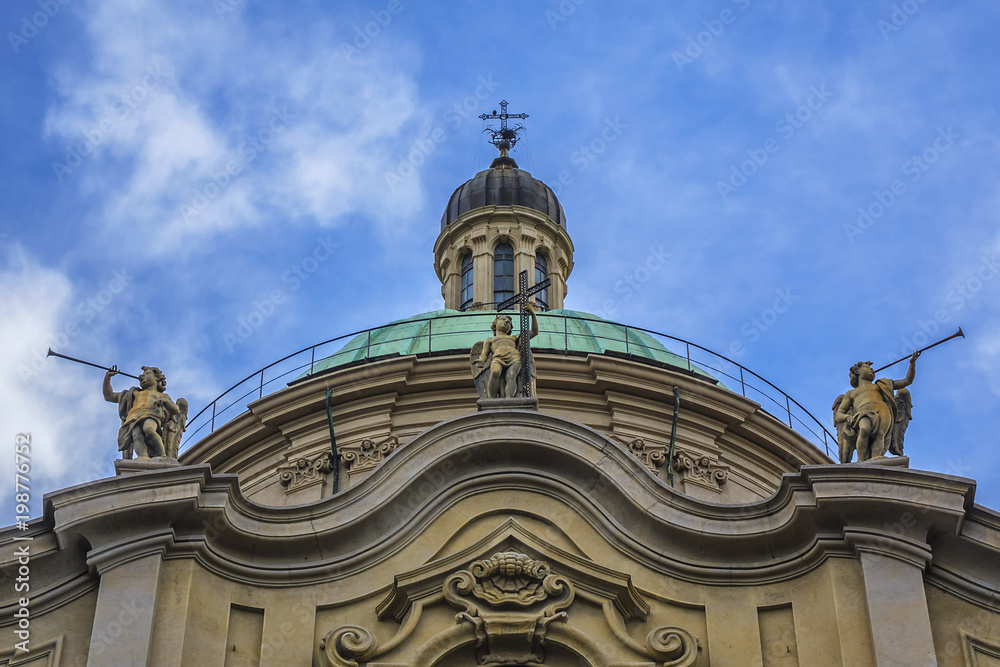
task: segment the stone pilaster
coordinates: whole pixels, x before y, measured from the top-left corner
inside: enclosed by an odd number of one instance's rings
[[[847,530],[845,534],[861,558],[871,634],[876,667],[937,667],[937,663],[923,579],[924,569],[930,564],[931,552],[929,545],[895,536]]]
[[[101,578],[88,658],[88,667],[144,667],[150,663],[150,652],[160,571],[162,563],[162,553],[158,550],[150,553],[121,562],[104,564],[107,569],[98,567]]]

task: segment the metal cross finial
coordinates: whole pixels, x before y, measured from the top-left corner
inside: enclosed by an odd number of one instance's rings
[[[485,114],[480,115],[481,120],[492,119],[499,119],[501,122],[499,131],[491,126],[489,126],[483,131],[488,131],[492,133],[492,139],[489,141],[500,150],[501,155],[506,155],[508,151],[512,149],[518,140],[517,133],[523,129],[523,125],[519,124],[512,128],[508,128],[507,121],[510,118],[518,119],[523,118],[527,118],[529,114],[508,114],[507,109],[508,103],[505,99],[500,102],[501,111],[498,115],[497,110],[493,110],[492,114]]]
[[[551,279],[547,278],[528,289],[528,274],[526,270],[522,270],[519,275],[519,292],[496,306],[497,311],[502,311],[515,306],[519,306],[520,316],[519,349],[521,364],[519,383],[520,387],[519,393],[523,397],[531,397],[531,392],[530,356],[529,351],[530,340],[529,323],[530,312],[527,307],[531,296],[551,285]]]

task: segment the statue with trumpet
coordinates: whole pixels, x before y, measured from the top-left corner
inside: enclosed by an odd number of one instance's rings
[[[136,376],[121,372],[114,365],[109,368],[54,352],[49,348],[48,355],[107,370],[103,385],[103,396],[108,402],[117,403],[122,424],[118,436],[118,446],[124,459],[131,459],[134,455],[139,459],[160,458],[177,459],[181,437],[185,429],[188,415],[188,402],[182,397],[175,402],[165,393],[166,377],[159,368],[143,366],[141,375]],[[117,392],[112,389],[111,378],[120,374],[138,380],[140,385]]]
[[[910,357],[904,357],[878,369],[873,369],[871,361],[860,361],[850,368],[850,383],[852,388],[837,398],[833,405],[834,421],[837,431],[840,463],[850,463],[856,450],[859,462],[885,457],[887,452],[899,456],[903,456],[904,436],[912,417],[912,397],[907,387],[915,380],[915,365],[922,352],[956,337],[965,337],[960,327],[955,334],[914,352]],[[875,379],[877,373],[908,358],[910,362],[906,376],[900,380],[885,378]]]

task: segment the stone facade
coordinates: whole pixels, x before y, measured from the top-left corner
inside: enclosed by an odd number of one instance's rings
[[[781,666],[990,665],[999,650],[1000,515],[973,504],[974,482],[910,469],[900,465],[806,465],[781,477],[772,496],[749,504],[708,503],[669,487],[631,450],[579,422],[547,413],[540,397],[540,411],[470,412],[439,422],[394,449],[367,477],[335,496],[300,505],[264,506],[246,498],[238,475],[219,473],[204,463],[125,474],[48,495],[45,516],[24,535],[32,537],[32,662],[13,662],[8,649],[0,664],[57,665],[442,665],[466,664]],[[7,577],[16,566],[14,530],[7,530],[0,548]],[[11,633],[15,598],[4,599],[5,632]],[[282,392],[287,404],[295,402],[293,387]]]

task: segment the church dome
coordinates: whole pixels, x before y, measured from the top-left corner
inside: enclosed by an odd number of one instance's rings
[[[397,355],[440,353],[471,350],[472,346],[489,335],[490,327],[497,313],[493,311],[460,312],[448,309],[441,309],[394,322],[357,336],[332,355],[316,363],[311,373],[304,373],[298,379],[368,359]],[[539,321],[539,335],[530,342],[532,349],[539,352],[554,351],[569,354],[616,354],[681,369],[687,369],[687,359],[670,351],[654,337],[643,331],[605,320],[591,314],[565,309],[559,309],[536,314]],[[692,366],[692,373],[701,379],[724,386],[710,374],[696,366]],[[511,310],[506,312],[516,319],[517,314]]]
[[[518,205],[536,210],[546,215],[565,230],[566,224],[565,214],[562,207],[552,189],[523,169],[519,169],[516,162],[508,156],[496,157],[488,170],[483,170],[457,188],[451,196],[441,219],[441,230],[454,222],[463,214],[471,210],[486,206],[505,206]]]

